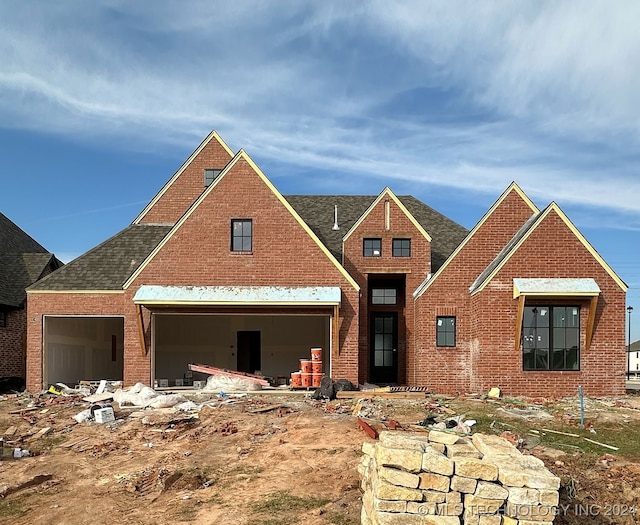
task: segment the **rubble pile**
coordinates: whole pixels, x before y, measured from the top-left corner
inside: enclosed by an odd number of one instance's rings
[[[432,430],[428,434],[391,431],[382,431],[377,442],[364,442],[362,461],[358,468],[364,493],[361,521],[364,525],[550,525],[555,517],[559,500],[560,479],[552,474],[540,459],[530,455],[524,455],[504,438],[477,433],[469,437],[461,437],[455,433]]]

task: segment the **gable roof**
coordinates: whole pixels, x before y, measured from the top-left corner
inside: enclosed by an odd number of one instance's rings
[[[0,212],[0,254],[21,253],[48,253],[48,251],[14,223]]]
[[[334,256],[316,235],[313,231],[297,212],[275,187],[245,151],[241,149],[225,167],[218,176],[195,201],[185,213],[171,229],[167,234],[147,256],[143,262],[139,266],[129,277],[124,284],[124,288],[128,287],[162,248],[166,243],[207,197],[227,175],[236,164],[241,160],[246,161],[252,169],[265,184],[274,195],[283,205],[317,245],[325,254],[335,266],[338,270],[355,289],[359,291],[359,285]]]
[[[58,291],[121,291],[124,283],[170,230],[170,225],[132,224],[123,230],[53,273],[45,277],[32,286],[28,288],[27,292]]]
[[[54,261],[57,267],[58,261],[51,253],[17,253],[15,254],[0,254],[0,304],[15,307],[21,306],[26,297],[25,289],[39,279],[50,262]]]
[[[383,190],[367,209],[343,237],[343,242],[347,240],[350,236],[359,226],[371,212],[382,200],[386,196],[392,199],[403,213],[414,225],[427,241],[431,242],[432,238],[401,202],[387,186]]]
[[[591,245],[573,224],[555,202],[552,202],[543,212],[532,217],[514,236],[511,240],[482,273],[478,277],[469,290],[472,295],[482,291],[493,278],[507,262],[510,258],[545,219],[552,213],[556,213],[581,243],[598,262],[602,267],[620,287],[623,291],[627,291],[628,287]]]
[[[437,269],[432,266],[434,273],[426,278],[415,291],[413,295],[416,299],[422,295],[458,254],[494,212],[512,192],[520,196],[524,203],[532,209],[533,217],[540,212],[537,207],[518,185],[513,181],[505,190],[467,235],[455,248],[442,263]]]
[[[342,259],[342,244],[344,235],[351,230],[359,219],[363,216],[379,196],[345,195],[286,195],[286,199],[329,250],[338,261]],[[412,196],[397,196],[398,200],[417,222],[423,230],[428,231],[432,239],[431,245],[432,255],[432,267],[439,267],[467,234],[467,230],[463,227]],[[338,218],[339,230],[333,230],[334,220],[334,208],[338,205]]]
[[[207,145],[211,140],[215,140],[226,150],[230,157],[233,157],[233,152],[214,129],[200,144],[172,177],[167,182],[133,221],[134,224],[138,224],[144,217],[154,206],[171,186],[180,176],[191,163]]]

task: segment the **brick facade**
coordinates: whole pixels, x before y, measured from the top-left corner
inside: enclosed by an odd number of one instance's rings
[[[24,377],[25,373],[25,346],[26,324],[26,313],[24,309],[17,309],[6,311],[6,327],[0,327],[0,377]]]
[[[233,286],[340,287],[337,345],[331,352],[331,376],[362,383],[372,380],[370,318],[372,312],[395,312],[398,318],[397,377],[395,383],[429,387],[434,392],[481,392],[498,385],[509,395],[572,395],[579,384],[591,395],[616,395],[624,391],[624,327],[625,287],[558,213],[542,214],[515,184],[511,185],[433,277],[429,225],[420,227],[393,193],[386,188],[346,236],[342,248],[342,261],[337,261],[244,152],[233,155],[214,132],[136,219],[139,224],[176,224],[119,291],[31,291],[28,295],[27,386],[31,391],[45,387],[43,373],[43,319],[45,315],[120,316],[124,318],[124,381],[127,386],[139,381],[149,385],[152,377],[152,327],[150,310],[136,306],[132,300],[141,286]],[[581,328],[581,369],[577,372],[522,372],[522,352],[515,343],[518,300],[514,299],[513,279],[530,277],[594,278],[601,290],[591,346],[587,351],[586,330]],[[266,313],[270,315],[333,315],[333,307],[314,309],[309,306],[267,307],[241,302],[231,307],[198,307],[198,313]],[[480,289],[471,294],[470,288],[492,262],[498,259],[522,228],[535,223],[535,227],[500,268]],[[232,219],[252,219],[252,250],[241,253],[230,249]],[[456,319],[456,346],[436,347],[436,317],[453,315]],[[372,284],[383,287],[390,282],[399,292],[397,305],[371,305],[369,293]],[[392,239],[411,239],[411,257],[393,257]],[[364,238],[382,239],[382,254],[378,257],[363,256]],[[590,299],[572,299],[581,309],[581,327],[587,326]],[[209,188],[204,187],[205,168],[225,169]],[[141,344],[137,315],[143,314],[145,349]],[[189,314],[194,307],[164,309]]]

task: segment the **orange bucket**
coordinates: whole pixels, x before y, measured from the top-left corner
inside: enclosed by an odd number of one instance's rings
[[[303,373],[312,373],[312,361],[308,359],[300,359],[300,365],[302,374]]]
[[[323,369],[323,362],[318,360],[312,360],[312,373],[314,374],[318,373],[322,373]]]
[[[293,372],[291,373],[291,377],[290,386],[293,387],[300,387],[302,386],[301,373],[299,372]]]
[[[321,381],[324,375],[322,372],[316,373],[314,372],[312,375],[312,386],[316,388],[320,387]]]
[[[322,358],[322,348],[311,348],[311,359],[314,360],[321,360]]]
[[[308,387],[312,386],[312,373],[308,373],[302,372],[301,375],[301,386],[304,387]]]

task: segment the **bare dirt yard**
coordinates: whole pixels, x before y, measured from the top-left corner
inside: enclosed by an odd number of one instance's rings
[[[640,397],[601,400],[585,399],[584,428],[580,427],[579,400],[490,399],[485,396],[434,396],[425,394],[373,396],[362,393],[352,399],[313,401],[309,395],[255,392],[242,397],[219,398],[216,394],[188,395],[201,407],[199,412],[179,412],[172,409],[125,409],[114,403],[116,421],[108,423],[76,422],[72,417],[90,406],[81,396],[59,396],[51,393],[0,396],[0,436],[4,438],[4,456],[0,464],[0,523],[23,524],[149,524],[190,522],[259,525],[291,523],[348,525],[360,523],[361,494],[357,470],[362,442],[371,439],[358,424],[357,414],[378,430],[396,426],[398,432],[424,432],[418,422],[445,422],[454,418],[477,420],[471,431],[503,435],[524,450],[543,459],[549,469],[562,479],[560,503],[556,524],[631,524],[640,522],[636,509],[640,502]],[[12,456],[15,448],[27,449],[30,455],[15,460]]]

